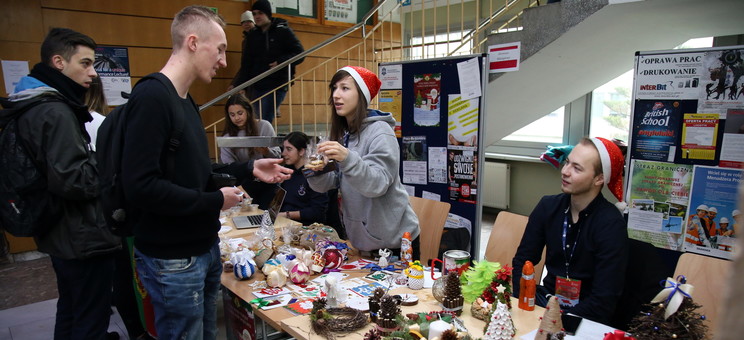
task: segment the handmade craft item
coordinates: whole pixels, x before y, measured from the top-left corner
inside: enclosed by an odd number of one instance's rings
[[[305,249],[296,248],[292,248],[292,253],[298,260],[302,262],[309,268],[312,266],[313,262],[312,255],[313,255],[313,251]]]
[[[385,290],[379,287],[374,289],[372,295],[368,296],[369,310],[370,318],[372,322],[377,322],[378,315],[380,308],[380,302],[381,298],[385,295]]]
[[[392,251],[388,249],[379,249],[378,253],[380,257],[378,263],[379,267],[384,268],[388,266],[388,258],[392,255]]]
[[[319,298],[313,302],[313,307],[310,314],[312,328],[314,332],[328,339],[336,339],[332,332],[351,332],[359,329],[363,327],[367,324],[367,316],[362,312],[355,309],[346,307],[342,308],[327,308],[327,302],[325,298]]]
[[[514,338],[515,332],[513,322],[509,311],[505,303],[497,302],[497,306],[491,317],[490,321],[486,329],[483,340],[508,340]]]
[[[463,305],[464,301],[464,297],[462,296],[460,282],[458,274],[453,271],[446,275],[445,288],[445,295],[442,302],[443,309],[448,312],[452,312],[459,316],[462,312]]]
[[[273,269],[269,271],[266,275],[266,284],[270,287],[281,287],[285,285],[288,277],[288,274],[285,268],[281,264],[276,266],[271,266]]]
[[[289,272],[289,277],[292,282],[296,284],[303,284],[307,282],[311,275],[310,271],[306,265],[301,261],[296,259],[291,262],[291,268]]]
[[[631,320],[628,331],[637,339],[707,339],[708,326],[705,324],[706,316],[696,312],[701,306],[693,301],[692,296],[694,287],[686,282],[686,278],[682,274],[675,279],[669,278],[662,282],[662,291],[652,300],[652,304],[644,306],[651,309],[647,312],[643,312]]]
[[[562,332],[563,326],[561,318],[561,312],[559,303],[557,297],[551,296],[545,309],[545,311],[534,339],[537,340],[548,340],[550,334],[554,334]]]
[[[483,260],[485,261],[473,261],[473,265],[468,270],[464,272],[461,278],[462,286],[462,293],[466,302],[472,302],[483,294],[484,290],[491,285],[493,280],[496,275],[498,270],[502,269],[501,263],[493,262]]]
[[[339,249],[326,249],[323,254],[323,257],[325,261],[324,269],[336,269],[340,267],[344,262],[344,257]]]
[[[407,284],[408,288],[415,290],[419,290],[423,288],[424,284],[424,279],[423,268],[420,262],[417,260],[409,264],[409,267],[404,270],[404,272],[408,279]]]
[[[317,223],[314,223],[309,226],[300,226],[296,229],[292,230],[293,236],[293,245],[297,245],[309,249],[315,249],[316,243],[322,241],[341,242],[337,232],[332,227]]]
[[[314,252],[311,257],[312,259],[312,264],[310,268],[313,272],[318,273],[322,271],[325,266],[325,259],[323,258],[323,254],[319,252]]]
[[[245,250],[231,254],[230,262],[233,267],[233,272],[237,279],[241,280],[250,278],[256,271],[257,269],[256,265],[252,258],[256,255],[252,251],[248,250]]]
[[[385,294],[380,300],[380,310],[378,316],[377,325],[378,325],[377,329],[382,333],[386,335],[398,329],[398,326],[396,320],[397,316],[401,313],[398,300],[389,295]]]
[[[504,303],[511,310],[511,300],[512,268],[506,265],[497,270],[490,283],[482,292],[480,296],[471,305],[471,314],[476,318],[486,321],[490,319],[491,312],[494,308],[493,304],[497,302]],[[463,289],[470,288],[470,281]]]
[[[341,288],[337,281],[336,277],[330,275],[325,278],[324,289],[323,289],[326,295],[327,306],[333,308],[339,307],[342,303],[346,301],[347,296],[344,289]]]
[[[437,320],[429,323],[429,334],[427,338],[432,339],[441,337],[444,332],[453,329],[453,325],[449,323],[442,320]]]

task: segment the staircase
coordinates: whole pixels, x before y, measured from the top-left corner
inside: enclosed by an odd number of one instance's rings
[[[471,30],[461,41],[461,46],[447,54],[467,54],[485,52],[488,45],[521,41],[521,62],[519,71],[492,75],[485,94],[487,99],[485,145],[490,145],[546,114],[590,92],[597,87],[631,69],[636,51],[671,49],[692,38],[743,34],[744,30],[741,15],[744,11],[744,0],[568,0],[536,7],[536,0],[461,0],[437,1],[438,7],[433,6],[431,1],[415,0],[406,8],[391,0],[379,2],[365,18],[379,15],[379,22],[372,27],[359,24],[305,52],[312,53],[337,40],[342,35],[359,34],[362,40],[344,52],[297,76],[281,109],[283,114],[290,114],[289,123],[275,126],[278,133],[299,130],[312,134],[323,134],[329,121],[327,81],[338,68],[350,63],[376,70],[377,63],[410,60],[415,49],[427,50],[427,46],[442,42],[411,44],[411,37],[442,34],[457,26]],[[220,120],[206,127],[217,136]],[[239,87],[202,106],[208,106],[237,91]],[[436,22],[446,10],[448,22]],[[443,56],[424,53],[418,53],[425,58]],[[488,34],[509,28],[511,32]],[[395,18],[402,18],[400,24],[394,25]],[[461,47],[472,41],[471,49]],[[253,79],[244,86],[254,83],[258,79]]]
[[[744,21],[740,18],[744,10],[743,0],[563,0],[562,2],[526,9],[522,18],[523,31],[490,35],[488,45],[518,41],[522,42],[522,60],[518,72],[505,73],[491,79],[486,91],[487,107],[486,129],[488,133],[484,135],[484,145],[490,145],[546,114],[590,92],[597,87],[633,68],[635,51],[668,50],[693,38],[744,34]]]

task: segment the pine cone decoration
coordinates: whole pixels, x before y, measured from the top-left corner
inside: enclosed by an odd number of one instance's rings
[[[458,338],[458,336],[456,332],[450,329],[443,332],[440,336],[440,340],[457,340]]]
[[[400,308],[396,299],[389,295],[384,295],[380,301],[380,310],[378,319],[377,324],[382,327],[388,329],[393,329],[397,327],[396,318],[401,312]]]
[[[443,307],[447,310],[452,311],[459,316],[462,312],[462,307],[464,302],[464,298],[462,294],[459,278],[456,272],[451,272],[446,276],[445,287],[445,296],[442,302]]]
[[[380,332],[373,328],[374,329],[370,329],[367,333],[365,333],[363,340],[382,340],[382,336],[381,336]]]

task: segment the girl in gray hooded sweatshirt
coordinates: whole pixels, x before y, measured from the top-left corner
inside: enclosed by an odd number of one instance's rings
[[[314,191],[323,192],[339,187],[344,226],[353,247],[362,251],[373,251],[386,248],[400,248],[402,235],[408,231],[414,241],[414,259],[418,258],[417,239],[420,233],[418,219],[410,205],[407,194],[399,179],[400,150],[393,128],[395,121],[391,114],[367,108],[372,99],[377,95],[381,82],[375,74],[363,67],[347,66],[337,71],[330,83],[331,93],[329,100],[332,112],[330,141],[318,144],[318,152],[325,154],[326,159],[336,160],[337,170],[307,178],[309,185]]]

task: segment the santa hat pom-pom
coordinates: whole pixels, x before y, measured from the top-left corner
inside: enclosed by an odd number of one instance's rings
[[[626,202],[620,201],[622,202],[619,202],[615,203],[615,205],[620,212],[624,214],[628,213],[628,206]]]

